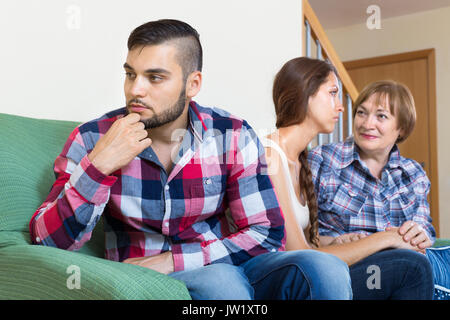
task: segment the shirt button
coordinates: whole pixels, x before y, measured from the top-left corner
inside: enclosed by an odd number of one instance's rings
[[[38,237],[36,237],[35,241],[38,242],[40,242],[42,240]]]
[[[169,185],[166,185],[165,188],[166,191],[169,190]]]
[[[164,224],[167,228],[169,226],[169,222],[165,222]]]

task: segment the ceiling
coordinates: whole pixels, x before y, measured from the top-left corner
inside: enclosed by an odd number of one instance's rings
[[[380,7],[381,19],[386,18],[400,16],[450,6],[450,0],[308,0],[324,29],[331,29],[356,24],[365,23],[371,13],[366,13],[367,8],[371,5],[377,5]]]

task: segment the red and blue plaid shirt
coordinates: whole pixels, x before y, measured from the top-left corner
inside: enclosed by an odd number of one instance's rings
[[[275,193],[267,172],[264,149],[252,128],[246,122],[220,109],[202,107],[191,101],[189,108],[189,124],[182,141],[173,169],[168,176],[151,147],[147,148],[126,166],[107,177],[92,165],[87,157],[101,136],[105,134],[114,122],[125,115],[125,108],[113,111],[97,119],[78,126],[71,134],[54,165],[56,180],[47,199],[38,209],[30,221],[30,231],[33,243],[71,250],[76,250],[89,240],[96,224],[102,215],[105,232],[105,255],[107,259],[118,261],[133,257],[152,256],[171,250],[173,255],[175,271],[194,269],[208,264],[221,262],[239,265],[252,257],[266,252],[284,249],[284,222]]]
[[[396,145],[391,150],[388,161],[382,171],[381,180],[376,179],[372,176],[367,166],[360,159],[357,146],[351,136],[345,142],[323,145],[311,150],[308,157],[318,202],[319,232],[322,235],[335,237],[341,234],[355,232],[360,232],[368,234],[385,230],[386,227],[399,227],[406,221],[411,220],[421,225],[428,234],[429,238],[433,241],[435,240],[435,231],[432,225],[427,195],[430,189],[430,182],[424,170],[416,161],[402,157]]]

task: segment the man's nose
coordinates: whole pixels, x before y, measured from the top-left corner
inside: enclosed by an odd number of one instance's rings
[[[136,77],[136,78],[132,85],[130,93],[134,96],[137,97],[142,97],[146,95],[147,88],[146,87],[146,83],[145,79],[142,79],[142,77]]]

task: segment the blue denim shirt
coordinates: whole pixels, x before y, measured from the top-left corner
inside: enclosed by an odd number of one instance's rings
[[[353,136],[342,142],[319,146],[311,151],[308,156],[318,201],[319,229],[319,234],[334,237],[344,233],[357,232],[368,234],[384,230],[388,227],[399,227],[406,221],[411,220],[421,225],[428,234],[429,238],[434,242],[436,234],[431,222],[430,210],[427,198],[430,188],[430,182],[424,170],[416,161],[400,156],[398,148],[395,144],[390,153],[388,162],[382,170],[381,179],[375,179],[359,156],[358,147],[354,142]]]

